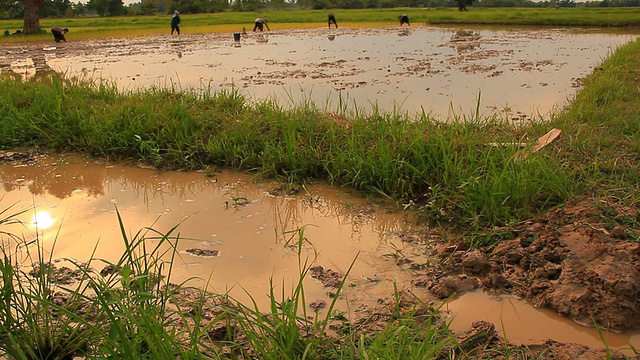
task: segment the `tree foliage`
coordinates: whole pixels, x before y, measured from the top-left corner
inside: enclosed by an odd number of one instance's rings
[[[55,17],[62,17],[66,15],[67,11],[71,6],[71,2],[68,0],[52,0],[50,1],[46,1],[39,7],[38,11],[38,15],[40,18]]]
[[[122,0],[90,0],[87,4],[87,8],[95,11],[98,15],[103,16],[116,16],[128,14]]]
[[[460,11],[465,11],[467,10],[466,6],[470,6],[473,4],[473,0],[456,0],[459,12]]]
[[[0,19],[11,19],[24,18],[25,22],[23,30],[25,34],[41,32],[38,19],[42,18],[83,16],[90,12],[102,16],[116,16],[130,14],[144,15],[163,14],[169,14],[176,10],[186,14],[193,13],[211,13],[229,11],[260,11],[265,9],[280,10],[287,8],[310,9],[339,9],[417,7],[435,8],[440,7],[456,7],[462,11],[466,11],[468,6],[485,7],[533,7],[544,8],[557,6],[562,8],[579,6],[590,7],[617,7],[640,6],[640,0],[597,0],[576,3],[576,0],[545,0],[541,1],[525,0],[134,0],[135,3],[125,6],[122,0],[89,0],[87,4],[79,2],[71,4],[71,0],[0,0]]]

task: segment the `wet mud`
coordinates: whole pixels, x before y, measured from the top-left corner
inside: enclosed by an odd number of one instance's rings
[[[443,267],[420,283],[442,298],[481,288],[492,291],[512,294],[530,301],[538,307],[549,308],[586,326],[596,324],[602,328],[618,331],[640,328],[640,245],[632,240],[629,234],[638,232],[638,208],[622,207],[616,204],[601,204],[587,201],[552,210],[543,217],[528,221],[519,226],[494,230],[506,238],[491,250],[468,250],[466,244],[447,244],[439,247],[435,252]],[[605,213],[615,212],[619,223],[602,224]]]

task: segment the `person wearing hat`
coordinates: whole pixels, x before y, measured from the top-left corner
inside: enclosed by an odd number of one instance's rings
[[[51,31],[53,35],[55,41],[58,42],[62,41],[66,42],[65,34],[70,30],[67,28],[63,28],[56,26],[55,26],[51,28]]]
[[[267,30],[270,30],[268,25],[267,23],[267,19],[263,18],[256,18],[254,22],[254,26],[253,31],[257,31],[255,30],[258,29],[261,31],[263,31],[263,27],[266,26]]]
[[[409,18],[407,14],[402,14],[398,16],[398,18],[400,22],[400,26],[401,26],[406,23],[406,24],[410,26]]]
[[[180,35],[180,29],[179,25],[181,21],[178,10],[175,10],[171,22],[171,35],[173,35],[174,31],[177,32],[177,35]]]

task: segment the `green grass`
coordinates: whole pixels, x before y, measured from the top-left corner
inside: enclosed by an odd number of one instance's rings
[[[0,77],[0,147],[37,147],[53,151],[76,151],[115,160],[145,161],[162,169],[182,169],[187,170],[225,168],[256,171],[262,175],[299,183],[321,179],[389,198],[402,205],[418,210],[427,220],[452,223],[468,230],[518,222],[579,196],[614,196],[630,204],[638,203],[639,196],[637,184],[640,123],[638,108],[633,105],[639,94],[637,86],[639,42],[633,42],[620,49],[586,80],[585,87],[566,111],[554,115],[549,119],[524,126],[514,126],[495,116],[466,118],[458,116],[445,122],[427,115],[412,117],[403,113],[384,113],[375,108],[357,113],[339,108],[331,115],[309,103],[298,104],[291,109],[284,109],[271,100],[251,102],[235,90],[197,92],[158,88],[121,94],[113,84],[102,82],[88,84],[51,75],[37,81],[24,82],[8,75]],[[514,160],[519,149],[513,146],[488,146],[492,143],[532,142],[553,127],[563,130],[561,138],[542,151],[519,161]]]
[[[526,132],[531,140],[548,129],[549,124],[539,124],[527,129],[518,129],[497,118],[475,119],[456,119],[443,123],[426,115],[416,118],[403,114],[374,113],[339,121],[309,104],[301,104],[291,109],[284,109],[268,99],[254,104],[234,90],[200,93],[157,88],[142,92],[120,94],[115,86],[105,83],[88,84],[64,80],[54,76],[42,81],[24,82],[9,76],[0,78],[0,91],[5,95],[0,101],[0,146],[6,148],[21,146],[46,148],[55,151],[72,151],[105,157],[114,160],[143,160],[162,169],[194,170],[220,167],[259,171],[262,175],[300,183],[314,179],[326,179],[333,184],[344,185],[393,199],[399,204],[412,203],[427,207],[433,219],[474,227],[506,223],[530,216],[564,201],[575,189],[560,161],[544,152],[520,161],[513,160],[518,148],[488,146],[487,142],[513,142]]]
[[[336,16],[341,27],[367,27],[397,25],[397,14],[408,13],[414,27],[428,24],[522,25],[527,26],[534,25],[570,27],[577,26],[620,27],[627,31],[633,31],[631,27],[640,27],[640,8],[634,7],[612,8],[563,8],[558,10],[550,8],[472,8],[462,13],[455,8],[439,8],[435,9],[417,8],[331,10]],[[51,35],[48,30],[53,26],[62,26],[71,29],[67,36],[69,41],[99,38],[144,36],[169,34],[170,16],[166,15],[98,17],[59,19],[41,19],[40,24],[45,33],[31,36],[1,36],[0,42],[33,41],[51,40]],[[295,28],[326,27],[326,10],[292,10],[290,11],[246,12],[230,12],[207,14],[181,14],[182,22],[181,27],[184,34],[240,31],[243,27],[251,29],[255,18],[259,16],[268,18],[271,30]],[[8,29],[12,31],[22,28],[23,20],[2,20],[0,24],[0,29]]]

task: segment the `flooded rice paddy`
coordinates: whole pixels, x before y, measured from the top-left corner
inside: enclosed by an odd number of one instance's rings
[[[319,184],[310,185],[293,195],[279,183],[258,181],[247,174],[227,172],[206,176],[202,173],[159,173],[155,170],[106,163],[74,157],[44,157],[31,164],[0,164],[0,206],[14,210],[34,207],[21,216],[25,225],[1,229],[32,239],[37,235],[54,259],[71,258],[83,262],[88,260],[95,249],[95,257],[116,261],[124,249],[116,212],[120,212],[129,238],[146,227],[165,232],[177,225],[180,238],[177,259],[174,263],[174,283],[196,275],[203,280],[193,284],[203,286],[207,281],[211,290],[228,293],[241,300],[248,300],[247,292],[260,304],[266,304],[271,279],[277,292],[290,289],[299,276],[301,261],[343,275],[356,260],[337,307],[346,311],[355,309],[361,304],[374,305],[379,299],[388,298],[396,284],[399,289],[410,289],[427,302],[440,303],[432,294],[412,284],[420,276],[419,265],[430,260],[424,246],[403,241],[402,234],[415,229],[410,214],[379,201],[368,201],[346,189]],[[468,330],[472,321],[489,320],[505,331],[510,342],[527,344],[552,338],[557,341],[581,343],[598,349],[603,346],[596,329],[584,327],[545,309],[536,308],[529,303],[509,296],[495,297],[483,292],[473,292],[451,300],[442,307],[451,317],[453,330]],[[308,302],[330,302],[329,293],[336,291],[312,273],[304,282]],[[640,333],[604,333],[611,347],[640,346]],[[300,254],[296,251],[301,228],[305,239]],[[411,257],[411,262],[401,261]]]
[[[605,33],[599,30],[536,29],[452,28],[417,25],[413,26],[366,29],[318,29],[251,32],[242,35],[240,41],[234,41],[233,34],[201,34],[151,37],[139,39],[109,39],[75,42],[40,45],[35,49],[16,48],[9,50],[5,63],[12,63],[14,72],[34,73],[39,66],[48,67],[70,76],[113,80],[122,90],[132,90],[154,86],[214,90],[236,88],[252,99],[270,98],[285,106],[309,102],[330,110],[360,108],[368,113],[374,106],[386,111],[400,110],[414,114],[422,111],[444,117],[452,112],[463,115],[497,113],[512,119],[536,118],[565,105],[574,95],[587,75],[618,47],[634,39],[637,35]],[[31,57],[34,49],[39,55]]]
[[[452,28],[414,25],[410,28],[286,30],[243,34],[237,43],[231,34],[203,34],[71,42],[63,44],[6,44],[0,63],[12,64],[4,69],[33,77],[41,70],[53,69],[66,75],[114,81],[121,90],[145,89],[153,86],[218,90],[235,88],[253,99],[271,98],[285,106],[310,101],[329,110],[378,107],[386,111],[431,112],[445,116],[449,112],[495,114],[522,121],[547,114],[572,99],[585,76],[618,47],[637,37],[629,34],[610,34],[595,30]],[[175,282],[195,275],[206,280],[213,291],[226,292],[241,300],[251,295],[260,303],[266,303],[271,278],[277,288],[291,288],[300,273],[300,262],[306,261],[343,275],[355,260],[339,305],[353,309],[360,304],[374,305],[379,298],[387,298],[394,288],[411,289],[422,298],[439,303],[427,290],[413,286],[421,262],[429,262],[425,249],[402,240],[402,234],[413,229],[410,215],[382,202],[369,202],[346,189],[317,184],[291,195],[277,183],[258,182],[247,174],[224,172],[208,177],[201,173],[158,173],[154,170],[88,161],[75,157],[49,157],[27,165],[0,164],[1,207],[35,208],[23,215],[26,226],[3,230],[40,238],[56,257],[86,261],[95,248],[96,256],[116,261],[124,249],[115,211],[121,214],[130,237],[146,226],[164,232],[179,224],[179,257],[174,270]],[[602,349],[599,332],[510,296],[495,297],[483,292],[473,292],[451,300],[442,307],[450,313],[454,330],[466,330],[474,320],[490,320],[514,343],[540,342],[550,338],[563,342],[575,342]],[[309,277],[304,281],[308,301],[328,301],[331,288],[325,287],[319,277]],[[640,346],[640,333],[604,334],[611,347]],[[305,241],[301,254],[295,250],[302,230]],[[399,261],[410,254],[411,264]]]

